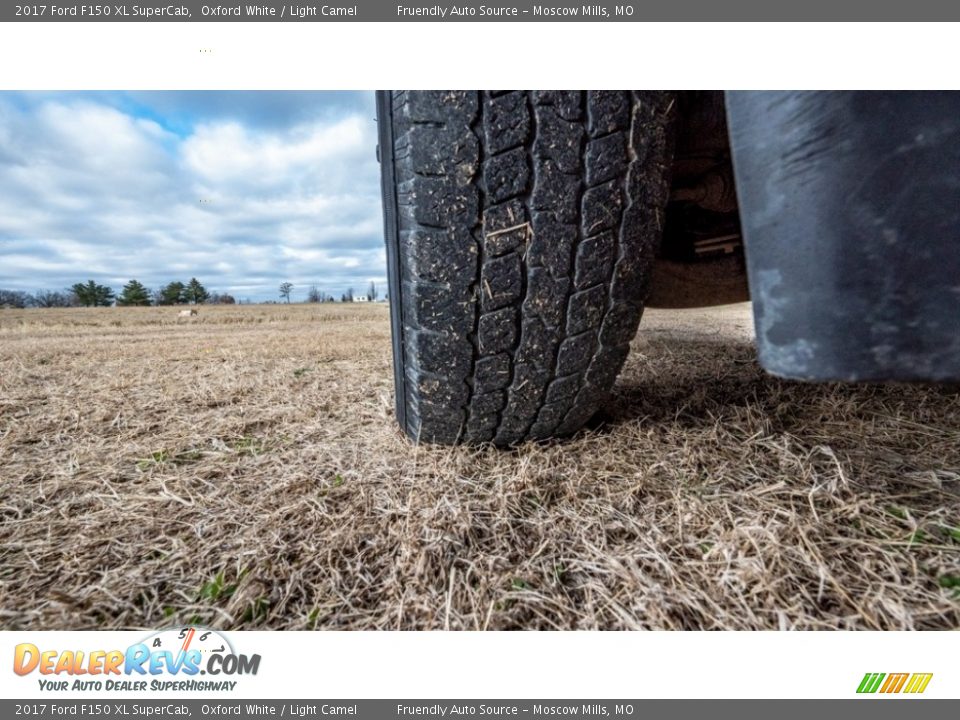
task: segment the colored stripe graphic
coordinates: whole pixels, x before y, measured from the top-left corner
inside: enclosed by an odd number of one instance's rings
[[[899,693],[907,680],[909,673],[890,673],[880,690],[881,693]]]
[[[886,675],[883,673],[870,673],[866,673],[857,690],[857,693],[875,693],[879,687],[881,682]]]
[[[931,680],[933,673],[892,673],[888,675],[883,673],[871,673],[867,672],[859,685],[856,692],[860,694],[870,694],[874,693],[889,694],[905,693],[916,694],[923,693]]]
[[[907,693],[923,693],[932,678],[932,673],[915,673],[912,676],[904,692]]]

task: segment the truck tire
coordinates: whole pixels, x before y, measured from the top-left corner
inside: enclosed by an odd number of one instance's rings
[[[447,444],[491,442],[499,446],[574,433],[596,412],[607,396],[626,357],[641,316],[668,197],[673,96],[664,92],[580,91],[395,91],[378,93],[379,154],[381,158],[398,421],[412,440]]]

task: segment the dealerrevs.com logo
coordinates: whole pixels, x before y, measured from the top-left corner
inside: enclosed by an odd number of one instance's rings
[[[147,690],[162,691],[233,691],[237,684],[236,676],[256,675],[261,661],[260,654],[247,655],[235,652],[230,642],[219,632],[199,627],[185,627],[161,631],[122,650],[107,650],[45,649],[31,643],[17,644],[14,654],[14,672],[21,677],[37,673],[40,690],[48,691],[116,691],[142,692]]]
[[[864,675],[857,689],[857,694],[871,694],[875,693],[888,694],[920,694],[924,692],[933,677],[932,673],[868,673]]]

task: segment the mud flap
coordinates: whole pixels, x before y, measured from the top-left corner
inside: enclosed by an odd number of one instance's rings
[[[960,92],[729,92],[726,101],[760,359],[766,370],[784,377],[814,380],[911,380],[960,381]]]

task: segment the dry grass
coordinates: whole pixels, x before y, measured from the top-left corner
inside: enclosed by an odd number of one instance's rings
[[[0,311],[0,627],[28,629],[153,627],[192,621],[225,628],[562,628],[752,629],[757,628],[956,628],[960,623],[960,404],[956,388],[809,386],[767,378],[755,364],[745,309],[649,313],[604,423],[572,440],[510,451],[414,447],[399,435],[393,420],[387,309],[337,306],[204,308],[197,319],[179,322],[171,309]]]

